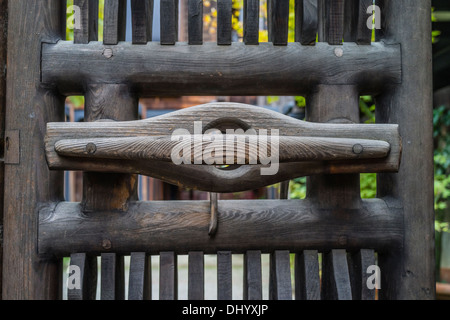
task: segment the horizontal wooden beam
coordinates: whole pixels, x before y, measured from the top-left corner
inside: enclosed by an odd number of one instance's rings
[[[401,155],[401,139],[396,125],[387,125],[315,123],[302,121],[266,109],[248,105],[232,103],[212,103],[181,110],[155,118],[138,121],[77,123],[48,123],[45,145],[48,168],[55,170],[78,170],[88,172],[115,172],[147,175],[177,185],[212,192],[235,192],[253,189],[304,176],[319,174],[365,173],[394,172],[398,171]],[[183,133],[199,135],[209,129],[225,130],[239,128],[243,130],[252,129],[254,133],[272,135],[274,131],[279,133],[279,144],[275,143],[270,148],[279,152],[271,152],[270,164],[262,167],[263,160],[255,165],[244,165],[233,170],[215,167],[220,163],[214,161],[208,165],[201,165],[208,156],[200,145],[199,153],[195,153],[195,145],[192,154],[198,156],[199,162],[190,162],[178,165],[172,161],[171,152],[175,146],[170,138],[176,129],[183,129]],[[253,141],[244,148],[235,139],[229,152],[233,154],[231,161],[222,164],[241,164],[233,157],[243,157],[244,163],[249,164],[250,146],[256,146]],[[250,140],[250,136],[240,134],[241,138]],[[299,144],[300,140],[309,142]],[[192,142],[191,138],[183,141]],[[269,166],[273,171],[266,171]]]
[[[306,249],[325,250],[346,248],[347,250],[367,248],[380,252],[401,245],[403,237],[403,209],[390,208],[382,199],[362,200],[360,207],[356,209],[341,210],[338,216],[334,210],[320,209],[309,200],[231,200],[218,202],[218,230],[213,238],[208,235],[210,217],[208,201],[142,202],[131,203],[128,212],[96,212],[88,215],[82,212],[81,204],[64,202],[43,207],[39,214],[39,234],[38,239],[39,253],[65,256],[73,252],[82,252],[96,254],[104,252],[114,252],[120,254],[128,254],[132,252],[145,252],[156,254],[162,251],[173,251],[180,255],[193,251],[202,251],[207,254],[225,250],[235,253],[244,253],[248,250],[261,250],[268,253],[277,250],[288,250],[294,252]]]
[[[374,94],[387,85],[397,84],[401,82],[401,54],[399,45],[386,45],[381,42],[362,47],[349,42],[340,47],[338,55],[335,51],[336,47],[321,42],[315,46],[303,46],[299,43],[290,43],[286,46],[275,46],[270,43],[262,43],[257,47],[234,42],[231,46],[219,46],[215,43],[206,43],[199,46],[195,46],[179,43],[173,46],[164,46],[154,42],[138,46],[124,41],[115,46],[106,46],[99,42],[74,46],[72,42],[61,41],[56,44],[44,44],[42,56],[42,83],[56,86],[63,95],[83,95],[85,83],[128,83],[142,96],[163,95],[289,95],[307,94],[316,84],[348,85],[353,84],[358,86],[362,94]]]

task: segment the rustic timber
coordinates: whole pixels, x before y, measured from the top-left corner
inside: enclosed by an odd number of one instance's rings
[[[382,40],[387,43],[402,43],[402,60],[403,80],[401,85],[377,97],[376,104],[376,118],[378,123],[400,123],[402,137],[405,141],[401,167],[398,174],[378,174],[378,197],[384,197],[404,206],[405,222],[404,246],[402,250],[379,254],[379,265],[382,271],[380,299],[435,299],[435,294],[434,221],[433,165],[432,110],[432,82],[431,39],[430,2],[425,0],[415,1],[413,6],[406,0],[382,1],[382,25],[383,31]],[[417,22],[405,28],[407,21]],[[401,102],[401,108],[391,107]],[[411,110],[408,105],[420,106]]]
[[[127,6],[127,0],[109,0],[105,1],[104,8],[103,35],[103,41],[104,45],[116,45],[121,41],[125,41],[126,35],[126,28]]]
[[[48,125],[48,134],[46,140],[47,160],[50,168],[101,172],[139,173],[162,179],[167,182],[191,187],[213,192],[224,192],[241,191],[306,175],[325,173],[339,173],[393,171],[398,170],[401,145],[396,126],[340,124],[321,124],[304,122],[270,111],[247,105],[217,103],[199,106],[156,118],[134,122],[106,122],[66,124],[54,123]],[[97,151],[101,154],[101,144],[93,148],[96,139],[102,137],[108,139],[113,138],[114,142],[106,142],[116,144],[123,138],[126,146],[131,135],[147,141],[150,136],[170,136],[175,128],[182,128],[192,133],[199,114],[202,115],[202,128],[239,125],[258,131],[269,127],[273,130],[277,129],[285,142],[288,136],[298,135],[306,137],[312,137],[352,139],[354,137],[371,140],[370,144],[377,143],[374,139],[381,140],[380,158],[362,159],[361,149],[355,154],[354,145],[362,145],[357,140],[351,141],[349,151],[345,153],[355,160],[344,162],[335,157],[335,161],[305,161],[301,163],[281,163],[278,172],[274,175],[261,176],[261,167],[257,165],[241,167],[235,170],[225,171],[213,166],[200,166],[192,164],[174,165],[166,147],[166,157],[156,157],[167,161],[155,161],[153,151],[147,155],[151,158],[132,159],[128,150],[125,157],[112,155],[116,152],[109,148],[108,157],[95,158]],[[82,157],[66,157],[57,153],[62,152],[65,143],[57,141],[84,137],[80,149]],[[293,157],[292,152],[287,150],[281,157]],[[309,159],[326,160],[325,156],[315,156]],[[92,147],[94,152],[86,152],[88,145]],[[389,143],[389,152],[386,157],[387,145],[383,142]],[[235,115],[230,121],[229,114]],[[292,161],[299,158],[294,156]],[[136,152],[138,158],[141,153]],[[93,157],[88,154],[95,153]],[[73,147],[73,142],[68,143]]]
[[[244,258],[244,273],[243,296],[243,300],[262,300],[262,278],[261,255],[261,251],[257,250],[250,250],[245,253]]]
[[[231,45],[232,41],[232,0],[218,0],[217,3],[217,45]]]
[[[177,281],[178,277],[177,264],[177,255],[173,252],[160,252],[160,285],[159,300],[177,300],[178,296],[178,286]]]
[[[323,272],[322,289],[322,300],[352,300],[352,294],[347,259],[347,251],[340,249],[342,250],[332,250],[323,254],[322,267]]]
[[[267,10],[268,22],[268,34],[269,42],[271,42],[275,45],[287,45],[288,41],[288,37],[289,7],[289,2],[281,0],[268,0]]]
[[[318,252],[317,250],[305,250],[300,253],[297,253],[295,257],[295,300],[320,300],[321,296],[319,267]]]
[[[80,8],[81,23],[80,28],[74,28],[74,44],[86,44],[92,41],[98,41],[98,30],[99,8],[99,0],[74,0],[73,4]],[[64,29],[64,34],[66,31]]]
[[[368,20],[372,15],[372,10],[368,15],[367,10],[373,6],[373,0],[345,0],[344,27],[344,42],[355,42],[361,45],[370,45],[372,38],[372,29],[367,27]]]
[[[188,300],[204,300],[204,293],[205,289],[204,287],[205,283],[204,274],[204,253],[199,251],[195,252],[189,252],[188,255]]]
[[[232,253],[229,251],[218,251],[217,254],[217,300],[232,300],[232,289],[233,285],[232,280]]]
[[[392,44],[375,43],[369,46],[359,46],[353,43],[346,43],[342,46],[343,54],[340,58],[335,55],[334,47],[324,43],[319,43],[314,46],[303,46],[299,43],[290,43],[286,46],[274,46],[270,43],[261,43],[257,47],[234,42],[231,46],[218,46],[214,43],[206,43],[201,46],[191,46],[185,43],[178,43],[174,46],[162,46],[157,43],[150,43],[140,46],[134,46],[130,43],[120,43],[112,48],[98,43],[92,43],[88,45],[78,45],[76,50],[71,42],[60,41],[56,44],[43,44],[42,65],[42,82],[57,87],[61,93],[68,95],[84,94],[84,83],[129,83],[141,97],[156,95],[243,95],[290,95],[307,94],[318,84],[348,85],[353,84],[357,85],[361,94],[374,94],[386,87],[401,82],[400,46]],[[108,59],[103,53],[106,48],[112,51],[113,58]]]
[[[151,266],[150,257],[147,253],[143,252],[132,252],[130,260],[129,283],[128,296],[128,300],[151,300]]]
[[[6,135],[5,131],[6,95],[7,85],[6,76],[6,72],[0,73],[0,158],[5,160],[6,152]],[[0,1],[0,66],[6,69],[7,63],[7,43],[8,11],[8,0]],[[3,231],[4,204],[5,166],[5,161],[0,161],[0,223]],[[0,298],[1,296],[1,283],[3,268],[3,234],[2,234],[0,250]]]
[[[270,268],[269,291],[269,299],[274,300],[292,300],[291,272],[290,267],[290,252],[287,250],[276,250],[270,257]]]
[[[259,0],[244,0],[244,10],[243,8],[244,13],[243,24],[244,31],[243,40],[246,45],[255,45],[259,44],[259,15],[260,11],[259,7],[260,5]]]
[[[165,45],[174,45],[178,40],[178,38],[179,0],[160,0],[160,44]]]
[[[372,275],[372,273],[368,273],[368,267],[376,265],[375,256],[375,251],[368,249],[363,249],[352,253],[348,255],[348,261],[349,271],[351,279],[351,283],[352,293],[353,300],[375,300],[375,289],[368,289],[367,283],[368,277]]]
[[[84,253],[76,253],[70,255],[70,265],[78,268],[73,270],[72,274],[69,274],[69,281],[73,281],[73,288],[70,286],[68,286],[68,300],[95,300],[96,296],[97,280],[97,257],[88,255]],[[79,275],[79,288],[77,288],[77,275]],[[71,279],[70,276],[75,276]],[[75,273],[79,271],[79,274]]]
[[[131,0],[132,22],[132,44],[145,44],[148,42],[152,41],[153,21],[153,16],[154,0]]]
[[[382,252],[398,246],[402,238],[403,229],[401,209],[389,208],[383,200],[364,200],[360,209],[349,209],[337,216],[338,209],[324,210],[310,201],[296,200],[268,200],[262,201],[252,200],[244,201],[220,200],[219,230],[214,238],[209,237],[208,232],[210,220],[209,201],[180,201],[172,202],[130,203],[128,212],[99,212],[87,215],[83,213],[79,203],[61,203],[56,206],[49,206],[42,209],[39,215],[39,253],[63,256],[71,252],[99,253],[113,251],[119,254],[128,254],[132,251],[145,251],[156,254],[162,251],[174,251],[178,254],[186,254],[192,251],[201,251],[207,254],[214,254],[222,250],[230,250],[234,253],[244,253],[248,250],[262,250],[269,253],[275,250],[289,250],[293,252],[309,249],[324,250],[347,248],[371,248]],[[106,240],[110,243],[112,249],[106,250],[102,244]]]
[[[344,10],[345,0],[325,0],[326,5],[325,8],[326,19],[324,24],[325,26],[325,32],[326,38],[323,40],[327,42],[331,45],[341,45],[343,41],[344,31]]]
[[[189,45],[199,45],[203,44],[203,0],[189,0],[188,5],[188,31]]]
[[[101,210],[109,210],[113,209],[122,211],[126,211],[127,207],[129,201],[137,199],[137,186],[138,180],[136,175],[120,174],[110,174],[85,172],[83,176],[83,196],[82,203],[84,212],[91,212]],[[128,86],[124,85],[99,85],[93,84],[87,86],[85,96],[85,122],[106,121],[127,121],[137,119],[138,104],[138,100],[136,96],[130,92]]]
[[[5,164],[3,256],[8,258],[3,261],[3,277],[3,296],[4,300],[27,299],[56,299],[61,297],[61,278],[62,262],[43,256],[37,256],[37,221],[36,213],[42,203],[63,200],[63,172],[49,172],[48,165],[38,159],[45,157],[42,148],[38,147],[43,141],[45,123],[53,121],[64,121],[64,98],[47,86],[41,85],[40,68],[42,42],[55,43],[62,38],[61,17],[61,0],[37,1],[17,0],[8,2],[8,36],[7,85],[5,131],[16,130],[22,132],[20,143],[20,164]]]
[[[124,300],[125,296],[125,285],[124,262],[124,257],[113,253],[101,253],[101,283],[100,300]]]
[[[315,45],[317,36],[318,28],[318,0],[296,0],[295,5],[295,41],[299,42],[303,45]]]

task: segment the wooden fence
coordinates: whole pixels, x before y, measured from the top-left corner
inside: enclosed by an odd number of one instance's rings
[[[377,263],[381,271],[380,299],[431,299],[435,296],[432,138],[431,23],[430,1],[389,0],[375,1],[381,12],[381,28],[372,42],[372,31],[367,25],[373,0],[297,0],[295,11],[296,42],[288,43],[289,1],[268,0],[269,43],[258,43],[259,0],[244,0],[244,42],[231,42],[232,0],[218,0],[218,24],[217,43],[202,42],[202,0],[188,0],[189,42],[178,43],[178,0],[161,0],[161,42],[152,42],[153,0],[131,0],[133,42],[125,42],[127,0],[105,0],[103,42],[98,42],[98,0],[73,0],[80,9],[81,27],[74,31],[74,41],[65,41],[67,1],[55,0],[9,0],[8,53],[6,96],[4,215],[3,299],[57,299],[62,297],[62,257],[70,257],[70,264],[81,269],[81,287],[68,290],[69,299],[92,299],[99,284],[102,299],[124,299],[123,256],[131,255],[128,299],[149,299],[149,255],[160,255],[160,299],[177,299],[177,254],[189,255],[189,299],[204,299],[204,254],[217,254],[218,299],[232,299],[231,264],[233,254],[244,254],[244,299],[262,299],[261,254],[270,253],[270,299],[375,299],[375,291],[367,285],[369,267]],[[279,170],[273,175],[261,176],[262,160],[247,152],[240,167],[228,170],[204,163],[178,166],[171,162],[172,132],[181,128],[193,133],[196,121],[202,121],[202,132],[208,129],[278,130],[279,148],[269,150],[279,154]],[[254,107],[238,104],[209,104],[137,122],[138,98],[162,95],[306,95],[308,123]],[[143,174],[169,182],[211,192],[211,201],[140,202],[136,196],[137,174]],[[308,175],[307,200],[288,200],[284,191],[279,200],[217,201],[217,193],[246,190],[292,179]],[[63,170],[83,170],[83,199],[80,204],[63,201]],[[85,95],[85,123],[64,123],[64,99],[70,95]],[[376,125],[359,125],[359,95],[376,96]],[[359,173],[377,172],[377,200],[360,199]],[[291,286],[290,253],[295,255],[295,286]],[[101,283],[97,284],[97,257],[101,256]],[[322,273],[320,278],[318,254],[322,254]],[[243,145],[251,150],[251,136]]]

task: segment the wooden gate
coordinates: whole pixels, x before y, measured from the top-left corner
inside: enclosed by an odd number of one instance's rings
[[[218,0],[218,43],[202,43],[202,0],[188,0],[189,43],[178,43],[178,0],[161,0],[161,41],[152,43],[153,0],[131,0],[133,43],[125,42],[126,0],[105,0],[103,43],[97,41],[98,0],[73,0],[80,9],[81,24],[75,29],[74,41],[65,41],[66,1],[56,0],[9,0],[8,51],[5,144],[3,299],[57,299],[62,297],[62,257],[70,257],[74,274],[80,270],[80,286],[68,288],[69,299],[93,299],[98,285],[103,299],[124,299],[123,257],[131,254],[128,299],[150,298],[149,255],[160,256],[160,299],[177,299],[177,255],[189,255],[188,299],[204,299],[204,254],[217,254],[218,299],[232,299],[231,264],[233,254],[244,254],[244,299],[262,299],[261,254],[270,254],[270,299],[375,299],[375,290],[366,284],[376,262],[381,271],[380,299],[434,299],[434,247],[431,74],[431,1],[387,0],[377,2],[376,16],[382,19],[375,43],[369,28],[372,0],[296,0],[296,43],[288,43],[289,1],[268,0],[269,43],[258,42],[259,0],[244,0],[244,42],[231,42],[231,0]],[[248,105],[218,103],[200,106],[148,120],[137,121],[138,98],[157,95],[306,95],[308,123]],[[137,197],[137,174],[145,174],[168,182],[211,192],[211,201],[140,202]],[[219,201],[218,193],[246,190],[308,175],[306,200],[288,200],[284,191],[279,200]],[[83,171],[83,199],[80,204],[63,201],[63,170]],[[68,95],[85,95],[85,123],[64,123],[64,100]],[[376,125],[360,124],[358,102],[360,94],[376,96]],[[377,172],[377,199],[360,199],[359,173]],[[291,287],[290,255],[295,254],[295,287]],[[174,150],[183,147],[183,165],[174,164]],[[101,282],[97,284],[97,259],[101,256]],[[215,138],[204,139],[208,129],[217,129]],[[322,254],[322,274],[320,278],[318,254]],[[220,166],[220,159],[230,166]]]

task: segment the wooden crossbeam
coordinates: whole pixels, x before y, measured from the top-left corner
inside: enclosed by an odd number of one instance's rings
[[[290,95],[307,94],[316,84],[350,85],[357,84],[361,94],[375,94],[386,86],[401,83],[401,63],[400,46],[375,43],[370,46],[358,46],[352,43],[347,43],[342,46],[342,56],[336,56],[335,48],[325,43],[319,43],[314,46],[303,46],[298,43],[290,43],[286,46],[274,46],[270,43],[261,43],[257,46],[235,43],[231,46],[219,46],[214,43],[208,43],[198,46],[178,43],[177,46],[162,46],[158,43],[149,43],[145,46],[137,46],[130,43],[121,43],[113,47],[106,47],[100,43],[74,46],[71,42],[60,41],[56,44],[43,44],[41,76],[44,84],[56,86],[64,95],[84,94],[84,83],[128,83],[134,87],[141,97],[151,95],[268,95]],[[105,49],[109,50],[110,55],[104,55]]]
[[[372,248],[380,252],[397,247],[403,239],[403,218],[401,209],[389,208],[383,200],[372,200],[362,201],[360,209],[350,209],[338,217],[333,209],[322,209],[308,201],[296,200],[253,200],[241,201],[223,200],[218,202],[219,210],[219,231],[213,239],[208,235],[210,220],[210,201],[143,202],[131,203],[127,213],[117,211],[97,212],[87,215],[82,212],[78,203],[59,203],[57,207],[44,207],[40,213],[38,245],[40,254],[54,254],[58,256],[66,256],[73,252],[100,253],[109,251],[101,245],[106,239],[114,247],[114,251],[119,254],[126,254],[148,250],[156,254],[163,251],[174,251],[178,254],[186,254],[192,251],[201,251],[207,254],[216,253],[225,247],[234,253],[244,253],[248,250],[262,250],[267,253],[276,250],[288,250],[295,252],[307,249],[326,250],[346,248],[349,250],[358,248]]]

